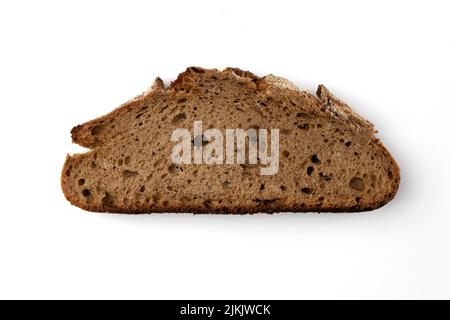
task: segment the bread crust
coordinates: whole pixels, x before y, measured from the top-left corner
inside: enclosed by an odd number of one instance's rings
[[[199,214],[203,213],[222,214],[243,214],[289,212],[356,212],[373,210],[381,207],[394,198],[400,183],[400,170],[397,164],[387,149],[375,136],[376,132],[372,124],[357,114],[343,102],[333,96],[325,86],[319,85],[315,97],[299,90],[285,79],[277,78],[273,76],[259,77],[248,71],[244,71],[236,68],[227,68],[221,72],[215,69],[205,69],[198,67],[190,67],[166,88],[162,80],[157,77],[149,90],[124,104],[106,115],[77,126],[71,129],[72,141],[82,146],[95,150],[104,146],[107,142],[101,135],[103,125],[127,112],[141,107],[146,100],[159,93],[163,93],[175,97],[181,88],[191,81],[198,73],[212,72],[222,75],[232,76],[241,79],[243,84],[253,89],[270,91],[287,90],[292,94],[307,95],[311,100],[311,105],[319,106],[318,110],[312,110],[317,116],[334,118],[345,124],[352,131],[370,136],[374,144],[389,163],[393,180],[397,182],[392,185],[385,198],[374,203],[344,207],[321,205],[312,205],[298,204],[285,205],[275,201],[252,206],[235,205],[219,208],[186,204],[182,206],[154,205],[149,207],[142,207],[136,206],[132,208],[118,205],[108,206],[89,205],[73,195],[69,190],[67,183],[72,167],[76,165],[83,154],[67,156],[63,168],[61,178],[61,186],[67,200],[76,206],[89,211],[133,214],[144,213],[161,213],[166,212]]]

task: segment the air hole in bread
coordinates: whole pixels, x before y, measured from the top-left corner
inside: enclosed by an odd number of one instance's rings
[[[212,203],[212,200],[208,199],[204,201],[203,204],[205,207],[210,208]]]
[[[81,186],[83,186],[85,183],[85,179],[79,179],[78,181],[78,185]]]
[[[309,130],[310,126],[309,123],[303,123],[305,124],[301,124],[297,126],[299,129],[304,130]]]
[[[313,189],[308,187],[305,187],[301,189],[301,192],[307,194],[313,194],[314,192],[314,190]]]
[[[263,107],[267,107],[267,104],[263,101],[258,101],[257,104]]]
[[[388,173],[388,177],[391,181],[393,179],[393,175],[391,171],[389,169]]]
[[[365,184],[364,180],[362,178],[358,177],[354,177],[350,180],[349,185],[350,187],[355,190],[360,191],[364,190]]]
[[[263,191],[265,188],[265,184],[261,184],[259,188],[260,191]]]
[[[287,187],[283,185],[281,186],[280,187],[280,188],[283,192],[287,190]]]
[[[172,120],[172,124],[176,125],[181,123],[187,119],[187,117],[185,113],[183,113],[185,112],[181,113],[175,116]]]
[[[285,150],[282,152],[282,156],[285,158],[288,158],[290,154],[289,151]]]
[[[223,188],[229,188],[231,184],[230,182],[226,180],[226,182],[225,180],[222,184]]]
[[[307,169],[307,174],[310,175],[313,173],[314,169],[312,166],[309,166]]]
[[[100,134],[103,129],[103,126],[101,125],[97,125],[93,127],[92,126],[91,131],[90,129],[92,135],[96,135]]]
[[[353,142],[349,141],[345,143],[345,146],[349,147],[352,143]]]
[[[152,195],[152,198],[153,202],[158,203],[158,202],[161,198],[161,194],[159,193],[155,193],[157,194]]]
[[[114,204],[114,199],[107,191],[102,199],[102,203],[104,207],[112,207]]]
[[[145,192],[145,186],[141,186],[140,191],[141,193]]]
[[[331,174],[329,175],[327,175],[321,172],[319,172],[319,174],[320,180],[329,181],[331,181],[332,177],[331,179]]]
[[[371,174],[370,178],[371,182],[371,186],[373,189],[376,185],[376,176],[372,174]]]
[[[159,111],[161,113],[163,113],[168,107],[167,103],[166,105],[160,108]]]
[[[86,198],[89,197],[91,193],[89,189],[85,189],[82,191],[82,195]]]
[[[320,164],[321,163],[319,159],[316,154],[313,154],[311,157],[311,159],[312,163],[316,164]]]
[[[125,178],[129,178],[134,177],[138,175],[138,172],[135,171],[125,170],[122,173],[122,174]]]

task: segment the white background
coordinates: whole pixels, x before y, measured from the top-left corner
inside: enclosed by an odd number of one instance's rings
[[[223,298],[277,299],[283,298],[450,298],[450,168],[449,135],[450,25],[448,1],[241,1],[0,1],[0,107],[1,113],[0,298]],[[375,124],[381,138],[401,167],[401,187],[395,199],[384,207],[373,212],[356,214],[293,214],[242,216],[145,215],[133,216],[89,213],[72,206],[65,200],[59,185],[60,173],[66,154],[83,150],[70,142],[70,130],[73,126],[104,114],[146,89],[158,74],[168,83],[189,65],[220,68],[231,66],[249,70],[261,76],[269,72],[286,77],[303,89],[313,92],[320,82]]]

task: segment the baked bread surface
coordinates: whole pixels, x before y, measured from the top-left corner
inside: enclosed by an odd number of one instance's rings
[[[61,184],[65,197],[73,204],[88,211],[124,213],[179,212],[202,213],[254,213],[325,211],[344,212],[372,210],[384,205],[395,196],[400,183],[400,171],[394,159],[375,135],[373,125],[358,115],[344,103],[333,96],[322,84],[315,95],[302,91],[285,79],[270,75],[262,77],[232,67],[221,71],[191,66],[167,87],[158,77],[149,91],[133,99],[106,115],[73,128],[72,141],[91,150],[85,153],[67,156],[62,172]],[[203,129],[216,128],[225,132],[227,128],[256,129],[279,129],[279,169],[275,175],[261,175],[261,164],[189,164],[175,165],[170,157],[174,142],[170,140],[174,129],[185,128],[192,132],[194,121],[201,121]]]

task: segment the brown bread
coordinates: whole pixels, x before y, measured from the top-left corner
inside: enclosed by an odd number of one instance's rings
[[[398,189],[400,178],[399,168],[390,154],[375,136],[373,126],[355,113],[345,104],[336,98],[322,85],[317,89],[317,96],[299,90],[287,80],[272,76],[258,77],[249,72],[231,68],[221,71],[190,67],[166,88],[159,77],[148,92],[128,102],[107,115],[73,128],[72,141],[91,150],[86,153],[67,156],[62,173],[62,189],[67,199],[76,206],[91,211],[126,213],[176,212],[209,213],[234,213],[323,211],[363,211],[378,208],[392,199]],[[193,122],[202,120],[204,129],[215,128],[222,130],[229,128],[279,129],[279,172],[274,175],[260,175],[260,164],[228,164],[218,165],[196,164],[174,165],[171,160],[171,152],[175,142],[171,142],[171,134],[175,128],[185,128],[192,132]]]

